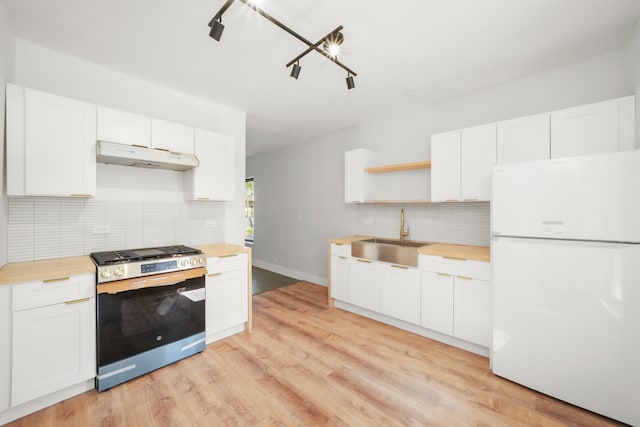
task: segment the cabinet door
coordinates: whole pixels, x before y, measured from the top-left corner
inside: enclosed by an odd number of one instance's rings
[[[206,278],[206,334],[209,335],[217,333],[234,326],[242,324],[248,320],[248,298],[247,269],[243,268],[244,269],[210,274]]]
[[[551,157],[555,158],[613,152],[626,149],[633,149],[633,143],[629,144],[628,140],[630,133],[623,127],[629,127],[630,120],[624,120],[629,114],[629,109],[634,110],[633,103],[629,104],[629,98],[622,98],[551,112]]]
[[[461,167],[460,159],[461,155],[461,131],[445,133],[431,136],[431,200],[435,202],[452,201],[460,201]]]
[[[453,276],[449,274],[423,271],[421,279],[422,286],[421,301],[421,326],[449,335],[453,335],[453,331],[454,295]]]
[[[491,315],[491,289],[490,282],[459,276],[455,276],[454,305],[454,336],[461,339],[487,347],[491,345],[492,330]]]
[[[402,266],[390,265],[383,265],[381,277],[381,313],[413,324],[420,325],[420,297],[421,293],[420,282],[420,271],[416,269]]]
[[[331,297],[339,300],[349,302],[349,266],[348,257],[342,256],[331,256]]]
[[[45,196],[96,196],[96,109],[95,105],[27,89],[25,89],[24,140],[24,189],[26,195]]]
[[[380,313],[381,303],[381,294],[378,264],[374,262],[355,258],[351,258],[349,266],[349,303]]]
[[[467,201],[481,200],[486,201],[491,199],[492,175],[492,169],[496,162],[496,124],[486,125],[462,130],[461,141],[461,200]]]
[[[12,383],[12,392],[11,396],[12,406],[16,406],[42,396],[88,380],[95,376],[96,371],[95,332],[95,298],[88,298],[82,301],[59,304],[15,312],[13,316]]]
[[[97,140],[106,141],[130,145],[135,145],[151,147],[151,119],[148,117],[118,110],[97,106]]]
[[[372,159],[372,154],[369,150],[363,149],[358,149],[345,152],[345,203],[361,203],[368,199],[372,199],[372,188],[373,178],[363,170],[368,166]]]
[[[226,135],[199,129],[195,129],[195,154],[199,161],[199,166],[185,173],[185,193],[188,199],[195,200],[204,200],[227,201],[235,199],[235,146],[233,137]]]
[[[152,148],[168,150],[173,152],[194,154],[194,128],[174,123],[156,119],[152,119],[151,126],[151,144]]]
[[[497,164],[503,164],[527,161],[544,160],[550,158],[550,117],[549,113],[542,114],[524,117],[497,123]]]

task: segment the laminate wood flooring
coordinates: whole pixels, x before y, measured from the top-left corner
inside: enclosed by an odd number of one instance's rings
[[[345,426],[612,426],[615,422],[548,397],[493,375],[490,370],[488,359],[334,308],[327,308],[327,288],[302,282],[253,296],[254,324],[252,333],[242,333],[210,345],[204,352],[102,393],[90,391],[14,422],[11,426]]]
[[[267,270],[252,266],[252,294],[255,295],[267,291],[290,285],[298,282],[300,280],[286,276]]]

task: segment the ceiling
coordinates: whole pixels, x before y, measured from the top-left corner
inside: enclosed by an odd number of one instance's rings
[[[640,0],[403,0],[380,2],[361,0],[263,0],[262,9],[309,40],[316,42],[339,25],[343,25],[344,42],[338,59],[357,73],[354,90],[346,90],[346,72],[314,51],[301,60],[302,71],[298,80],[291,78],[285,65],[307,47],[236,0],[222,17],[226,28],[219,43],[209,37],[207,24],[225,0],[3,0],[16,36],[120,71],[247,112],[247,155],[295,143],[302,143],[337,130],[422,109],[446,99],[623,48],[640,16]]]

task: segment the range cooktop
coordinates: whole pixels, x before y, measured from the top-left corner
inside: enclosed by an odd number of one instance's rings
[[[176,245],[174,246],[144,248],[129,250],[108,251],[91,253],[90,255],[98,266],[128,263],[133,262],[177,257],[202,254],[201,250],[182,245]]]

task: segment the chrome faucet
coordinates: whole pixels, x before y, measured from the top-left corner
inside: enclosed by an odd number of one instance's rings
[[[405,232],[405,228],[404,209],[401,209],[400,218],[400,242],[404,242],[405,238],[409,236],[409,228],[408,226]]]

